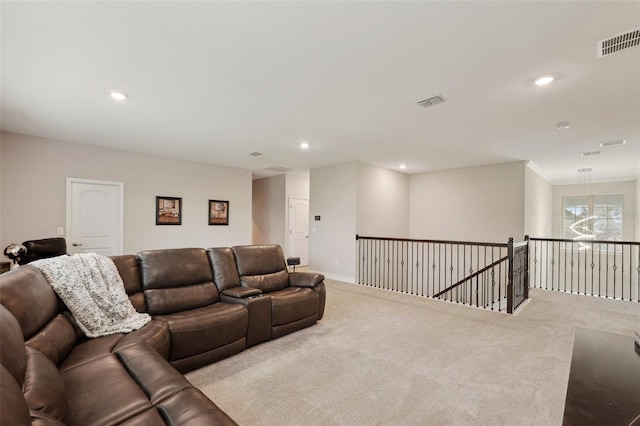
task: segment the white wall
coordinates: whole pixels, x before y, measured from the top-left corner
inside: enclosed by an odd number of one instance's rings
[[[314,169],[310,170],[310,269],[324,273],[329,278],[353,282],[355,277],[356,209],[357,188],[356,179],[356,163],[349,163]],[[320,221],[313,220],[316,215],[322,216]]]
[[[305,199],[309,199],[309,194],[310,190],[309,186],[310,182],[308,177],[293,175],[286,175],[286,193],[287,197],[291,197]]]
[[[623,240],[628,241],[634,240],[636,233],[636,218],[633,211],[636,207],[636,181],[626,181],[622,182],[597,183],[566,185],[553,185],[552,218],[553,229],[552,232],[554,238],[562,238],[562,196],[591,195],[623,194],[624,198],[623,233]]]
[[[525,161],[442,171],[414,175],[410,175],[410,210],[410,238],[494,242],[507,242],[510,236],[517,241],[524,237],[524,217]]]
[[[409,176],[402,173],[362,163],[357,163],[357,205],[356,226],[357,234],[367,236],[401,238],[408,238],[409,234]]]
[[[285,244],[285,215],[288,209],[285,208],[286,204],[286,190],[285,175],[277,176],[259,179],[253,181],[252,205],[253,229],[252,244],[279,244],[284,250]]]
[[[552,200],[553,188],[551,183],[536,170],[537,169],[530,162],[525,169],[525,178],[524,233],[530,237],[545,238],[551,238],[552,234]]]
[[[636,179],[635,183],[636,187],[636,203],[635,210],[634,215],[635,213],[636,223],[635,221],[636,227],[635,240],[639,242],[640,242],[640,176]]]
[[[66,222],[66,178],[70,177],[124,182],[125,227],[124,232],[124,253],[135,253],[142,250],[175,247],[206,247],[251,244],[251,172],[247,170],[141,154],[86,145],[0,132],[2,154],[1,159],[1,248],[13,242],[56,236],[56,227],[64,227]],[[181,226],[155,226],[155,199],[157,195],[183,197],[183,218]],[[229,226],[208,226],[208,199],[229,200]]]
[[[3,139],[2,137],[2,133],[0,133],[0,247],[4,252],[4,248],[10,243],[4,244],[4,241],[2,237],[2,168],[1,170],[2,164],[2,143]],[[7,258],[2,255],[1,254],[2,258],[0,258],[1,260],[5,260]]]

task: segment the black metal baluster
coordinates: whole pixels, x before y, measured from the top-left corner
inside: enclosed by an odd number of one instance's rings
[[[606,265],[605,286],[605,293],[606,291],[605,297],[609,297],[608,289],[608,285],[609,279],[608,281],[609,275],[609,252],[610,254],[609,247],[609,243],[606,243]]]
[[[616,263],[617,259],[616,252],[617,254],[617,244],[614,244],[613,259],[613,267],[612,265],[613,272],[613,297],[615,300],[616,290],[616,277],[617,267]]]
[[[602,273],[602,247],[601,243],[598,243],[598,255],[599,253],[598,260],[598,289],[598,295],[602,295],[601,289]]]
[[[425,258],[425,244],[421,242],[420,249],[421,254],[420,275],[420,293],[423,298],[425,296],[424,287],[425,282],[424,281]]]
[[[441,245],[442,244],[438,243],[438,277],[437,282],[438,280],[438,292],[440,292],[441,288],[440,272],[441,256]],[[434,275],[435,273],[435,257],[434,259]],[[435,275],[434,277],[434,285],[435,283]],[[435,251],[435,246],[434,249]],[[446,299],[446,294],[445,297]]]
[[[591,269],[591,295],[595,294],[594,293],[594,269],[595,265],[594,260],[594,247],[592,243],[591,246],[591,254],[592,260],[590,265]]]
[[[621,300],[624,300],[624,245],[620,245],[621,247]]]

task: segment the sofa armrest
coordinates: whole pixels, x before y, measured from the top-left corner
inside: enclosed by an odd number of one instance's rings
[[[315,273],[305,272],[293,272],[289,274],[289,285],[292,287],[307,287],[312,288],[316,287],[319,283],[323,282],[325,278],[324,275]]]
[[[243,287],[239,286],[227,289],[226,289],[220,294],[227,296],[238,298],[244,298],[261,294],[263,292],[259,289],[248,287]]]

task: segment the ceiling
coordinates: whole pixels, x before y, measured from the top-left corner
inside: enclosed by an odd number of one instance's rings
[[[532,161],[552,183],[582,183],[578,168],[592,167],[592,181],[630,180],[640,175],[640,46],[597,59],[596,41],[640,26],[640,2],[546,2],[148,2],[2,2],[0,6],[1,30],[1,128],[5,131],[250,169],[257,178],[274,174],[263,170],[273,166],[291,168],[293,173],[343,162],[358,161],[396,170],[406,162],[406,174],[522,160]],[[424,109],[415,102],[440,94],[447,101]],[[543,88],[532,84],[537,77],[550,74],[557,79]],[[599,142],[627,139],[624,146],[599,148]],[[116,89],[130,96],[119,103],[108,95]],[[581,152],[603,150],[602,156],[582,157]],[[570,130],[558,131],[557,122],[570,121]],[[297,145],[305,139],[311,147],[304,151]]]

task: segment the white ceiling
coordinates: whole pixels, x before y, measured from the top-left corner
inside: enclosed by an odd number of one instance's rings
[[[640,46],[598,60],[596,41],[640,26],[640,2],[515,2],[13,2],[1,1],[1,127],[6,131],[251,169],[259,176],[270,175],[261,170],[275,165],[299,171],[349,161],[360,161],[396,170],[405,161],[411,173],[521,160],[532,160],[553,183],[581,182],[577,168],[592,167],[592,181],[635,179],[640,173]],[[626,146],[606,148],[599,157],[580,157],[581,152],[599,150],[599,142],[626,139]],[[447,102],[427,108],[417,107],[416,101],[441,94]],[[556,75],[556,80],[545,88],[533,85],[534,78],[547,74]],[[109,97],[110,90],[124,90],[131,98],[119,103]],[[562,121],[571,121],[572,129],[559,132],[555,126]],[[306,152],[296,146],[303,138],[312,145]],[[253,151],[265,153],[260,157],[248,156]]]

